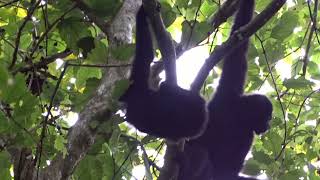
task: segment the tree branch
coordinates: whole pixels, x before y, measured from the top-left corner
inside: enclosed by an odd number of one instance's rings
[[[205,62],[191,86],[191,89],[195,91],[200,91],[201,88],[209,73],[214,66],[223,58],[231,52],[241,44],[241,42],[252,35],[263,26],[278,12],[281,7],[285,4],[286,0],[273,0],[267,7],[248,24],[237,31],[231,36],[228,39],[228,40],[221,45],[217,47],[216,48]]]
[[[113,113],[110,109],[112,108],[109,100],[112,96],[112,91],[115,82],[122,79],[128,75],[128,68],[124,67],[122,68],[113,68],[106,71],[101,81],[101,83],[92,97],[84,108],[79,114],[79,119],[76,123],[70,130],[68,134],[67,154],[64,158],[62,154],[57,155],[48,167],[47,167],[42,171],[40,173],[39,179],[54,180],[61,180],[68,179],[78,164],[86,154],[88,150],[95,141],[96,133],[96,129],[90,127],[91,122],[103,123],[111,117]],[[115,37],[120,31],[122,36],[131,35],[132,28],[132,24],[134,24],[135,16],[139,6],[139,1],[133,0],[126,0],[111,24],[106,30],[110,46],[120,44],[125,44],[130,43],[129,39],[123,38],[127,41],[119,41],[119,39]],[[116,60],[110,60],[112,64],[118,64],[122,62]],[[122,28],[121,30],[117,29],[118,27]],[[123,31],[124,28],[127,31]],[[121,24],[121,26],[117,25]]]
[[[72,53],[73,52],[68,49],[67,49],[62,52],[44,58],[40,61],[36,63],[31,65],[27,65],[18,69],[13,72],[13,74],[16,74],[18,72],[27,72],[33,69],[43,68],[47,66],[49,64],[53,62],[58,58],[60,58],[62,59],[72,54]]]
[[[239,0],[227,0],[221,7],[218,11],[213,17],[211,21],[210,19],[210,24],[212,24],[213,25],[210,31],[209,32],[211,33],[215,31],[222,23],[226,22],[226,21],[235,11],[237,7]],[[151,73],[151,79],[156,79],[156,78],[163,69],[164,68],[163,65],[162,61],[159,62],[152,66]],[[186,46],[187,48],[186,44],[182,43],[178,43],[180,44],[175,45],[176,56],[177,60],[183,53],[189,49],[194,48],[191,46],[189,46],[187,50]],[[203,41],[204,39],[199,42],[199,43]]]

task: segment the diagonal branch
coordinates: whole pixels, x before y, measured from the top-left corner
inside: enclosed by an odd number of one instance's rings
[[[209,73],[214,66],[223,58],[229,53],[231,52],[241,44],[241,42],[252,35],[263,26],[279,11],[281,7],[285,4],[286,0],[273,0],[267,7],[248,24],[240,29],[240,30],[236,32],[231,36],[230,36],[228,40],[221,45],[216,48],[205,62],[191,86],[191,89],[195,91],[200,91],[201,88]]]
[[[222,23],[226,22],[226,21],[235,11],[237,7],[239,0],[227,0],[219,9],[217,13],[213,16],[212,20],[210,20],[210,24],[212,24],[212,27],[209,32],[210,34],[216,30]],[[151,79],[158,79],[156,78],[163,69],[163,62],[161,61],[152,66],[151,75]],[[183,43],[175,44],[176,58],[179,58],[183,53],[189,49],[193,48],[193,46],[188,46],[188,48],[185,47],[187,47],[186,44]],[[204,39],[199,41],[199,43],[203,41]]]
[[[37,69],[46,67],[49,64],[53,62],[58,58],[60,58],[62,59],[72,54],[72,53],[73,52],[68,49],[67,49],[62,52],[55,54],[54,55],[43,58],[41,61],[31,65],[27,65],[18,69],[13,72],[13,74],[16,74],[18,72],[27,72],[33,69]]]
[[[14,1],[7,2],[3,4],[0,5],[0,8],[7,7],[5,6],[10,6],[10,5],[15,3],[19,1],[20,0],[12,0]]]

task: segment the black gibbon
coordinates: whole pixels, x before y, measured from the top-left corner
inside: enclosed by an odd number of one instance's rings
[[[152,38],[150,32],[147,20],[147,14],[141,6],[136,18],[136,51],[130,79],[132,83],[124,95],[119,99],[126,104],[126,121],[134,125],[140,131],[159,137],[173,139],[173,140],[183,138],[193,138],[199,136],[204,130],[207,123],[207,118],[205,103],[204,99],[197,93],[182,89],[175,83],[167,81],[162,82],[158,91],[151,90],[148,85],[148,81],[150,70],[150,65],[154,57],[152,42]],[[165,71],[169,73],[169,68],[165,66]]]
[[[206,148],[199,146],[197,146],[186,143],[184,147],[184,151],[179,155],[178,154],[179,169],[179,173],[178,180],[212,180],[213,177],[212,172],[211,162],[209,156],[208,150]]]
[[[196,139],[186,143],[193,146],[200,146],[207,149],[211,163],[213,178],[215,180],[230,180],[251,179],[249,178],[239,177],[238,174],[242,167],[245,158],[251,146],[254,137],[254,133],[260,134],[266,131],[269,127],[269,123],[272,113],[272,105],[268,98],[262,95],[253,94],[253,95],[243,95],[246,74],[247,70],[247,60],[246,56],[248,47],[249,39],[243,42],[239,47],[232,52],[225,58],[220,81],[215,94],[212,99],[208,104],[209,120],[207,128],[203,135]],[[232,26],[231,34],[237,31],[241,26],[245,25],[251,20],[254,8],[254,0],[241,0],[237,14],[235,18],[233,28]]]

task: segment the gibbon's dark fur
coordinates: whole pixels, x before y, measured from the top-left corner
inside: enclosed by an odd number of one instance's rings
[[[213,178],[215,180],[229,180],[254,179],[252,178],[246,178],[238,176],[243,164],[245,158],[251,146],[254,136],[254,132],[260,134],[266,131],[269,127],[269,123],[272,113],[272,105],[268,98],[262,95],[252,94],[254,95],[244,95],[243,92],[247,68],[247,60],[246,56],[248,48],[249,39],[246,40],[236,49],[225,58],[220,81],[215,94],[211,101],[208,103],[209,121],[206,131],[198,138],[186,143],[192,146],[199,146],[207,149],[211,163]],[[247,24],[251,20],[254,8],[254,0],[241,0],[239,9],[235,18],[231,33],[232,34],[242,26]]]
[[[187,143],[186,142],[184,149],[182,153],[178,155],[179,169],[179,173],[178,180],[212,180],[213,177],[212,172],[212,164],[210,160],[208,151],[206,148],[199,146],[191,145]]]
[[[174,83],[166,81],[161,84],[158,91],[151,90],[148,85],[148,81],[150,70],[150,65],[154,57],[152,42],[152,38],[150,32],[144,9],[141,7],[137,14],[136,25],[136,52],[134,60],[130,79],[132,83],[127,91],[120,99],[120,101],[125,102],[127,106],[126,121],[134,125],[140,131],[159,137],[172,139],[189,138],[193,138],[199,136],[204,130],[207,123],[207,118],[205,103],[204,99],[197,93],[182,89]]]

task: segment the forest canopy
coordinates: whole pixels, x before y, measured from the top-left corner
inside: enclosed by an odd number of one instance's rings
[[[129,179],[157,179],[164,164],[164,157],[168,148],[165,140],[139,132],[124,120],[123,105],[117,101],[130,84],[128,77],[135,50],[135,16],[142,2],[138,0],[29,0],[9,0],[0,2],[0,179],[102,179],[106,180]],[[320,120],[319,116],[320,92],[320,46],[318,23],[318,0],[257,0],[252,24],[243,29],[243,35],[251,37],[248,53],[248,71],[245,89],[246,93],[263,93],[272,101],[273,113],[269,131],[261,136],[256,136],[251,151],[246,160],[242,173],[277,180],[288,180],[303,179],[316,180],[320,179]],[[215,85],[221,74],[222,60],[219,50],[237,45],[237,41],[228,40],[238,0],[160,0],[160,10],[164,24],[174,40],[175,50],[178,57],[195,47],[202,48],[217,59],[215,66],[202,86],[201,93],[206,100],[210,99],[215,91]],[[156,59],[151,70],[151,84],[156,86],[159,82],[159,75],[163,69],[162,57],[157,48]],[[193,54],[192,61],[197,61],[202,55]]]

